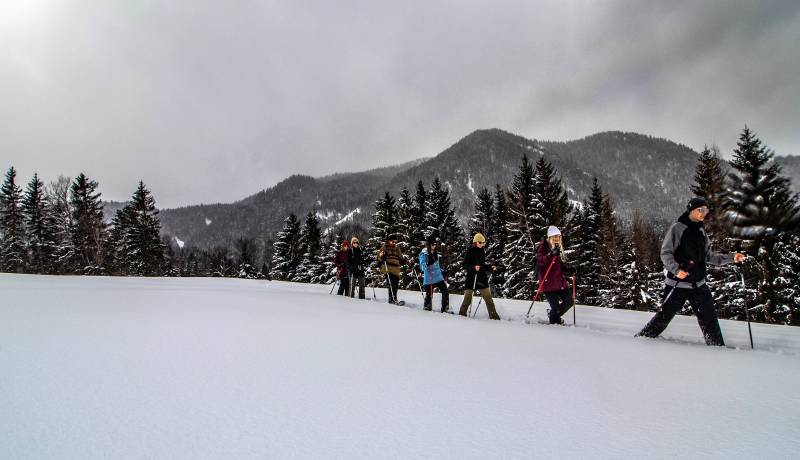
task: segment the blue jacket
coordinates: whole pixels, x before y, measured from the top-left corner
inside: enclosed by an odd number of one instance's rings
[[[423,285],[429,285],[438,283],[444,280],[443,273],[439,263],[439,258],[437,257],[430,266],[428,263],[428,253],[427,248],[424,248],[419,255],[419,262],[423,272]]]

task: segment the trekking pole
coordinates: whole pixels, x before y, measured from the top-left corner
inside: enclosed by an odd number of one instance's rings
[[[375,279],[374,275],[372,276],[371,277],[371,285],[373,293],[373,300],[377,300],[375,289]]]
[[[743,306],[746,314],[746,318],[748,326],[749,337],[751,346],[751,349],[754,349],[754,345],[750,320],[749,311],[747,307],[746,300],[746,287],[744,279],[743,270],[739,270],[740,277],[743,293],[742,292]]]
[[[476,310],[473,312],[472,317],[474,318],[476,316],[483,299],[482,296],[481,297],[477,306],[476,305]],[[488,281],[488,283],[490,286],[491,289],[491,284],[494,273],[492,273],[489,278]]]
[[[338,278],[336,278],[332,284],[332,287],[329,293],[329,295],[332,295],[334,288],[335,288],[338,281]]]
[[[474,296],[477,279],[478,273],[476,270],[474,277],[474,280],[472,290],[472,295]],[[470,303],[468,311],[468,317],[471,317],[471,314],[472,300],[470,300]]]
[[[574,273],[572,277],[573,305],[573,326],[577,325],[576,324],[576,286],[575,281],[576,283],[576,277]]]
[[[526,315],[526,319],[529,318],[530,313],[534,304],[543,288],[548,276],[551,269],[557,257],[556,255],[551,262],[550,265],[546,271],[545,275],[542,280],[542,282],[538,288],[533,300]]]
[[[415,266],[412,266],[412,269],[414,277],[419,287],[421,295],[423,299],[423,304],[425,300],[424,291],[424,290],[420,281],[419,280],[418,274],[416,270]]]

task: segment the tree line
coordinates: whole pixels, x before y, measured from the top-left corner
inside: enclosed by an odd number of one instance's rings
[[[24,192],[16,182],[17,171],[11,166],[0,188],[0,271],[15,273],[142,276],[218,276],[273,279],[327,284],[335,280],[333,261],[342,241],[355,235],[366,242],[367,257],[374,256],[389,234],[397,234],[401,251],[414,260],[431,234],[437,237],[444,270],[453,291],[462,289],[465,276],[460,260],[474,232],[487,236],[487,259],[499,267],[491,282],[498,296],[531,300],[535,289],[534,246],[543,239],[549,224],[562,229],[566,251],[565,262],[575,274],[579,304],[642,310],[657,309],[661,298],[663,270],[659,254],[664,228],[657,228],[636,209],[629,223],[621,221],[610,196],[595,177],[590,193],[582,202],[570,201],[562,178],[543,156],[533,163],[524,155],[510,185],[476,193],[473,216],[464,228],[456,217],[448,187],[432,172],[429,186],[420,180],[413,191],[403,188],[397,198],[388,193],[376,201],[370,230],[352,226],[322,230],[315,211],[309,211],[302,221],[293,214],[287,217],[280,232],[261,246],[253,238],[237,237],[231,250],[226,246],[181,248],[161,231],[154,197],[140,180],[130,200],[106,222],[97,182],[80,173],[74,180],[62,177],[46,186],[35,173]],[[797,196],[773,159],[774,155],[748,127],[743,128],[728,171],[716,148],[705,148],[699,157],[694,177],[687,179],[693,194],[707,198],[712,212],[705,225],[718,251],[746,251],[750,256],[742,268],[712,268],[708,276],[721,318],[743,319],[745,303],[755,321],[800,325],[800,213]],[[402,289],[416,289],[415,267],[412,262],[403,268]],[[376,287],[386,284],[376,265],[370,264],[368,275]],[[747,284],[744,291],[738,281],[742,269]]]

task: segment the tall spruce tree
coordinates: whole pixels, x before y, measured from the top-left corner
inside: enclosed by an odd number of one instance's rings
[[[106,226],[103,219],[103,208],[100,195],[97,191],[98,183],[88,178],[85,174],[81,173],[74,181],[70,189],[70,207],[72,215],[71,240],[75,251],[72,263],[73,270],[80,274],[98,274],[102,272],[103,242],[106,236]]]
[[[22,201],[22,207],[28,239],[28,270],[32,273],[46,274],[54,272],[53,258],[56,248],[56,232],[55,223],[46,199],[43,183],[35,173],[28,185]]]
[[[296,275],[297,268],[300,263],[302,256],[300,249],[300,234],[301,232],[300,223],[296,216],[292,213],[285,219],[283,228],[277,235],[273,248],[272,269],[270,274],[272,279],[285,281],[293,279]]]
[[[534,294],[533,281],[536,275],[535,266],[535,246],[538,238],[542,237],[543,222],[541,212],[541,204],[535,198],[535,181],[533,169],[528,160],[527,156],[523,156],[518,172],[514,176],[508,195],[508,202],[507,239],[503,262],[506,270],[506,276],[504,286],[504,293],[506,297],[518,299],[532,299]]]
[[[506,198],[506,193],[497,183],[495,187],[494,200],[492,232],[492,237],[487,246],[487,251],[492,257],[497,264],[497,269],[493,276],[493,283],[498,294],[502,294],[504,290],[506,268],[504,264],[506,257],[506,244],[508,237],[507,225],[508,223],[508,210]]]
[[[757,319],[772,323],[788,321],[786,313],[790,308],[783,304],[775,286],[777,275],[775,248],[781,233],[796,230],[800,224],[800,209],[797,195],[790,190],[789,180],[781,176],[781,167],[772,161],[774,155],[746,125],[737,144],[731,164],[734,170],[728,176],[729,182],[725,197],[725,218],[730,227],[730,235],[743,239],[755,254],[755,263],[751,263],[748,271],[755,271],[760,279],[758,296],[753,309]]]
[[[600,277],[602,269],[599,254],[599,246],[601,239],[600,231],[602,222],[601,217],[603,210],[603,200],[604,194],[596,178],[594,178],[590,195],[585,199],[581,208],[575,216],[573,255],[572,263],[576,270],[578,303],[588,305],[599,305],[601,301],[599,297]]]
[[[413,240],[414,236],[412,225],[413,207],[414,209],[413,199],[407,188],[403,187],[399,195],[397,203],[397,222],[398,246],[403,254],[412,258],[418,253],[419,242]],[[417,289],[417,285],[411,272],[402,271],[399,285],[400,289]]]
[[[140,181],[130,203],[125,207],[130,207],[130,212],[132,219],[123,240],[123,249],[125,256],[126,267],[129,274],[143,276],[156,276],[161,275],[164,264],[164,258],[165,248],[160,239],[160,224],[154,198],[142,181]]]
[[[443,187],[440,179],[435,177],[428,195],[427,228],[427,235],[433,235],[437,237],[441,266],[448,283],[458,286],[463,286],[465,275],[462,265],[458,262],[465,250],[465,237],[464,232],[455,215],[455,211],[451,202],[449,190]]]
[[[486,238],[488,243],[494,240],[494,228],[495,224],[494,213],[494,200],[487,188],[482,188],[477,195],[474,207],[474,212],[470,220],[469,227],[469,235],[471,236],[477,233],[482,233]],[[487,259],[492,259],[491,245],[487,245]]]
[[[302,229],[299,243],[302,256],[294,281],[312,283],[321,283],[324,277],[325,267],[322,258],[322,251],[321,232],[318,219],[315,212],[308,212]]]
[[[629,290],[625,283],[624,265],[633,262],[626,257],[626,242],[621,223],[615,214],[610,196],[604,192],[599,218],[599,233],[597,249],[598,259],[603,262],[599,265],[599,298],[600,306],[612,308],[622,308],[632,301]]]
[[[6,174],[5,179],[0,189],[0,269],[5,272],[16,273],[21,273],[25,270],[27,257],[25,245],[25,224],[21,201],[22,190],[16,183],[16,177],[17,173],[13,165]]]
[[[560,177],[556,176],[554,167],[542,157],[536,163],[534,175],[534,196],[536,200],[537,206],[540,205],[538,212],[541,216],[542,228],[535,229],[545,236],[547,226],[552,225],[558,227],[566,238],[567,234],[565,230],[572,208],[567,192]]]
[[[259,273],[256,267],[256,256],[258,249],[254,239],[245,237],[239,237],[234,242],[234,248],[236,255],[236,261],[238,268],[238,272],[237,277],[244,279],[255,279],[259,278]]]
[[[328,284],[332,283],[336,280],[337,272],[335,265],[335,258],[340,249],[342,240],[344,242],[344,234],[339,230],[335,231],[331,230],[326,233],[323,249],[323,255],[322,257],[324,269],[324,276],[321,282]]]
[[[387,192],[384,197],[376,201],[375,206],[375,212],[372,216],[372,225],[367,247],[362,248],[372,261],[383,246],[390,235],[397,233],[397,208],[395,198]],[[382,286],[386,286],[386,279],[376,266],[370,266],[369,275],[375,285]]]
[[[718,148],[714,145],[710,148],[704,146],[695,169],[694,180],[691,189],[694,195],[703,197],[708,201],[710,211],[706,219],[704,227],[717,248],[720,249],[726,242],[725,226],[722,218],[724,211],[724,202],[725,180],[726,171],[723,167],[723,163],[720,157]]]

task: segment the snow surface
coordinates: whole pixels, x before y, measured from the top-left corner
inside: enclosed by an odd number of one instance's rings
[[[206,216],[205,221],[206,226],[209,226],[212,222],[213,221],[209,219]]]
[[[184,248],[185,244],[185,242],[184,241],[179,239],[178,237],[174,237],[174,239],[179,248]]]
[[[632,338],[651,314],[579,306],[576,328],[523,323],[529,302],[498,300],[498,311],[507,321],[489,321],[482,305],[477,320],[421,311],[419,292],[400,292],[411,308],[329,295],[330,286],[228,279],[61,277],[0,275],[0,458],[118,459],[231,458],[454,458],[797,458],[800,417],[800,328],[753,324],[757,350],[750,351],[745,323],[722,321],[726,342],[742,349],[704,347],[694,317],[677,317],[660,340]],[[537,303],[534,317],[544,318],[545,305]],[[386,300],[385,289],[378,289],[379,300]],[[456,308],[462,297],[452,296]]]

